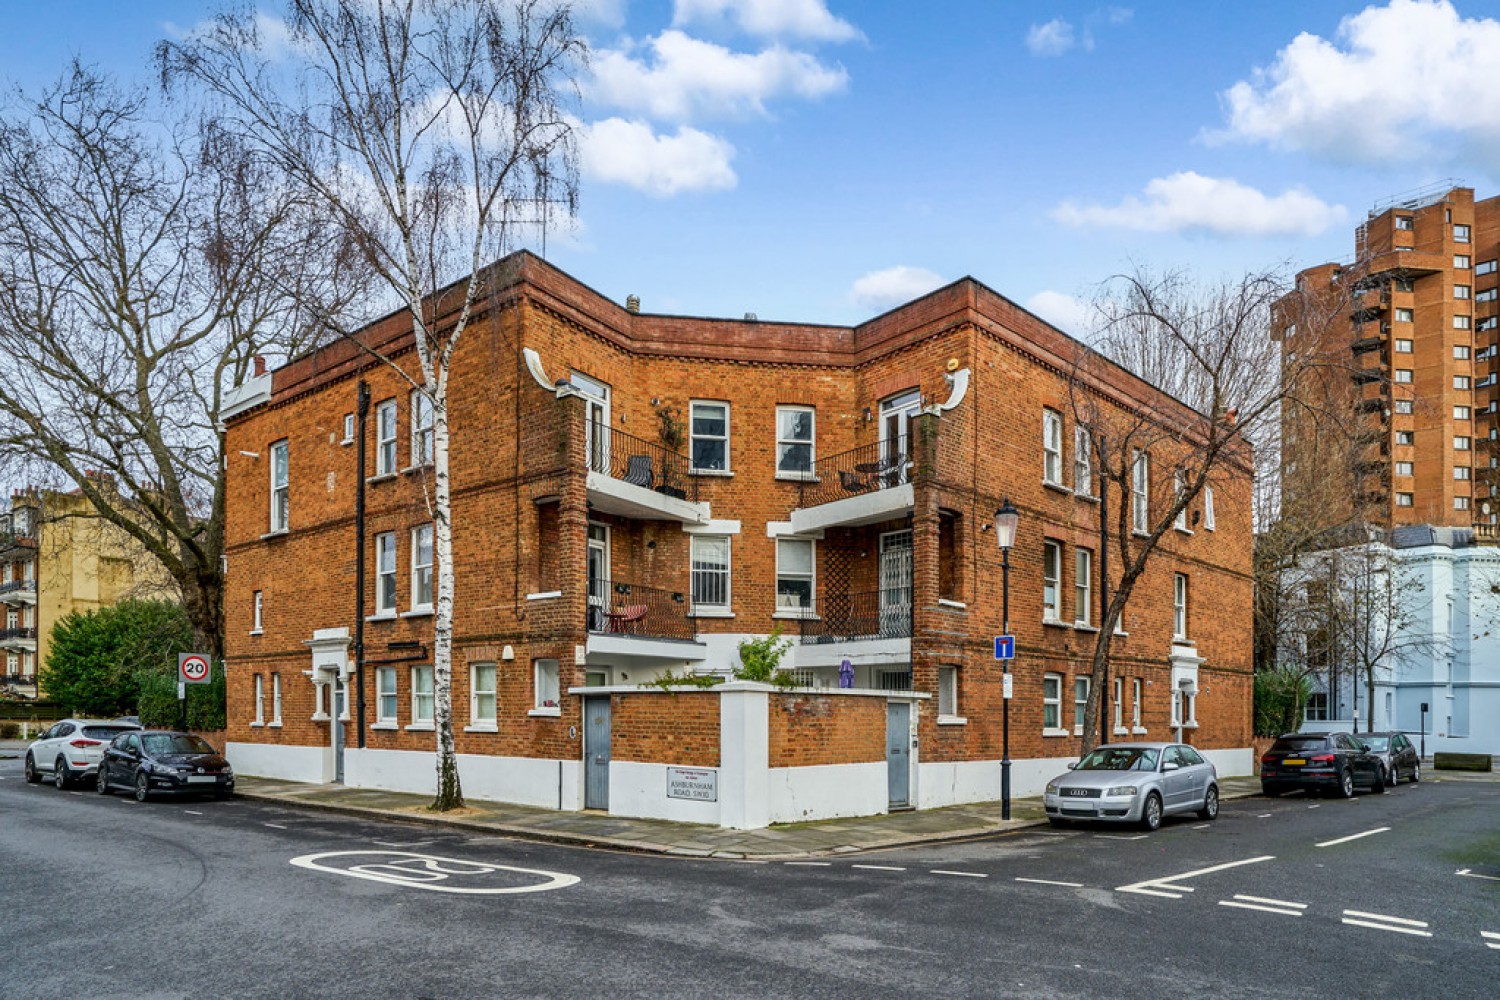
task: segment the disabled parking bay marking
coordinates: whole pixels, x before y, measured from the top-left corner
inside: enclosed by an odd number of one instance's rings
[[[1116,887],[1116,891],[1149,895],[1177,899],[1182,898],[1182,894],[1194,891],[1192,887],[1178,884],[1184,880],[1232,868],[1273,860],[1274,856],[1267,855],[1218,865],[1183,873],[1155,878],[1123,886]]]
[[[315,853],[290,859],[290,865],[310,870],[342,875],[400,886],[454,894],[488,895],[532,893],[568,887],[580,883],[580,877],[574,875],[481,862],[474,862],[425,854],[388,850],[356,850]],[[484,883],[511,875],[534,877],[541,880],[530,884],[492,885]]]

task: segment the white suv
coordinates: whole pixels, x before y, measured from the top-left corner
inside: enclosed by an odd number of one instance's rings
[[[137,725],[115,721],[76,719],[63,719],[56,724],[29,746],[25,761],[25,779],[36,784],[48,775],[58,789],[65,789],[73,780],[96,774],[99,763],[109,742],[122,733],[140,729]]]

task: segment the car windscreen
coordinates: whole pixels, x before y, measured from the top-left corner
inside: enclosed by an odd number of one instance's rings
[[[89,725],[83,727],[82,734],[86,737],[101,740],[111,740],[124,733],[135,731],[136,727],[127,725],[112,726],[106,725]]]
[[[180,754],[215,754],[214,748],[201,738],[190,735],[149,734],[143,737],[142,741],[145,749],[148,753],[155,755]]]
[[[1077,766],[1076,770],[1147,771],[1155,771],[1158,753],[1156,749],[1136,748],[1101,748],[1093,751],[1081,760]]]
[[[1389,737],[1372,737],[1358,737],[1357,740],[1369,750],[1376,752],[1384,752],[1389,748]]]
[[[1305,753],[1328,749],[1328,740],[1320,735],[1300,738],[1292,737],[1278,739],[1270,749],[1270,753]]]

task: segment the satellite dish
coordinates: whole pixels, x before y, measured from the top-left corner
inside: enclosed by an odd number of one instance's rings
[[[1491,505],[1488,501],[1482,502],[1481,509],[1485,515],[1489,515],[1491,512]]]

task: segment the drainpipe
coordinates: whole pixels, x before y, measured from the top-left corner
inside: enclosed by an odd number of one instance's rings
[[[367,418],[370,401],[369,386],[361,379],[357,392],[357,458],[355,512],[356,555],[355,562],[356,587],[354,653],[355,663],[357,748],[364,749],[366,745],[365,717],[366,711],[364,672],[365,580],[366,541],[365,512],[366,485],[365,480],[367,437]]]

